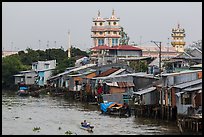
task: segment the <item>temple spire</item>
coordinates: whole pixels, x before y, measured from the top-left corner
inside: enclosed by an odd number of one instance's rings
[[[180,28],[180,25],[178,21],[178,28]]]
[[[112,11],[112,16],[116,15],[115,14],[114,8]]]
[[[100,17],[100,10],[98,10],[98,17]]]

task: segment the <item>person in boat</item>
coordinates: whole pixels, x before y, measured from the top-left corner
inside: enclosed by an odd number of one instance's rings
[[[84,127],[90,127],[90,124],[86,122],[86,120],[83,121],[85,122],[81,122],[81,125]]]
[[[91,123],[86,122],[86,120],[83,121],[85,122],[81,122],[81,126],[86,127],[91,127],[90,124]]]

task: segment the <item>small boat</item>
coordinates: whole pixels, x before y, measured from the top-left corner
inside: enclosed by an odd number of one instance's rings
[[[91,130],[95,127],[90,125],[89,124],[87,125],[83,125],[83,122],[81,122],[80,128],[88,131],[93,132],[93,130]]]
[[[91,126],[93,127],[87,127],[81,126],[79,127],[85,130],[93,132],[92,131],[94,130],[91,130],[95,127]]]
[[[19,83],[19,88],[17,92],[17,95],[22,96],[28,96],[29,94],[28,89],[28,85],[27,87],[25,83]]]
[[[17,93],[17,95],[22,96],[28,96],[30,94],[25,90],[19,90]]]

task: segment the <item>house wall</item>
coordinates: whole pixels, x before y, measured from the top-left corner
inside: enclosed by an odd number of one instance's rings
[[[139,51],[131,50],[117,50],[117,56],[142,56],[142,51],[138,50]]]
[[[109,91],[111,94],[116,93],[124,93],[125,92],[125,88],[114,87],[110,87],[110,90]]]
[[[195,97],[195,106],[197,107],[198,106],[202,106],[202,93],[197,93]]]
[[[158,104],[158,100],[156,98],[160,97],[159,96],[159,94],[157,94],[157,91],[154,91],[141,95],[142,101],[141,103],[145,105],[151,105]]]
[[[162,77],[163,81],[163,86],[171,86],[173,85],[182,83],[191,81],[199,79],[198,78],[198,74],[202,73],[201,71],[199,72],[194,72],[181,74],[168,76],[166,77]],[[200,77],[202,77],[201,75]]]
[[[176,98],[177,102],[176,100],[177,112],[178,114],[187,115],[188,111],[187,112],[188,108],[188,107],[192,106],[192,104],[186,105],[181,104],[181,97],[176,96]]]
[[[52,70],[48,70],[50,71],[45,71],[44,74],[44,85],[47,85],[47,80],[51,77],[52,73]]]
[[[20,82],[25,82],[25,77],[23,75],[22,77],[16,76],[15,79],[15,84],[18,84]]]
[[[75,83],[74,82],[74,78],[73,77],[69,77],[69,85],[68,83],[69,87],[69,90],[74,90]]]
[[[104,94],[102,95],[103,99],[103,101],[113,102],[117,102],[118,103],[123,104],[123,94],[119,93],[115,93],[113,94]]]
[[[36,77],[36,72],[32,72],[28,73],[25,73],[25,84],[30,85],[35,84],[35,79],[36,81],[35,75]]]
[[[154,81],[158,81],[157,80],[152,78],[142,77],[133,76],[133,82],[135,85],[135,90],[141,89],[142,88],[146,88],[148,86],[152,85]]]
[[[37,70],[50,69],[57,67],[56,66],[56,60],[52,60],[48,61],[40,61],[32,63],[32,68],[34,71],[37,64]],[[49,67],[47,68],[46,69],[45,64],[49,64]]]
[[[45,82],[44,75],[44,71],[39,71],[41,72],[38,72],[39,79],[38,80],[38,85],[40,86],[44,86],[44,80]]]

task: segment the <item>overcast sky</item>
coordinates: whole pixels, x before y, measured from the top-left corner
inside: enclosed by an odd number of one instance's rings
[[[120,24],[124,29],[130,38],[129,44],[133,41],[138,44],[142,43],[144,46],[153,44],[147,41],[153,40],[158,41],[162,41],[162,45],[167,45],[169,37],[171,41],[171,29],[176,27],[179,22],[180,26],[186,30],[186,39],[187,45],[195,41],[202,39],[202,2],[143,2],[78,2],[16,2],[4,2],[2,5],[2,46],[3,50],[24,50],[28,47],[34,49],[46,49],[49,40],[49,48],[60,48],[61,46],[66,50],[68,46],[68,29],[71,33],[71,45],[74,45],[78,48],[85,50],[91,47],[93,43],[91,37],[91,33],[92,19],[96,17],[99,9],[102,17],[111,17],[113,8],[115,11],[115,15],[120,18]]]

